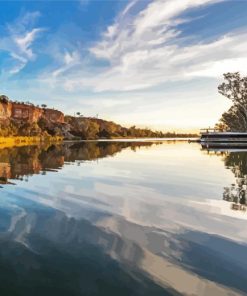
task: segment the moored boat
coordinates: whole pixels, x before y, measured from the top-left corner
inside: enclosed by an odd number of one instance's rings
[[[201,136],[200,139],[200,143],[204,146],[209,147],[207,146],[214,147],[247,147],[247,132],[233,132],[221,131],[214,129],[204,129],[200,132]]]

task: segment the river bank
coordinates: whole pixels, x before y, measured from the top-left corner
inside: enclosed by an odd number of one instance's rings
[[[31,137],[25,136],[19,136],[15,137],[0,137],[0,148],[10,147],[17,146],[23,146],[35,144],[46,143],[55,142],[59,142],[63,141],[63,137],[59,136],[42,137],[40,136],[29,136]]]

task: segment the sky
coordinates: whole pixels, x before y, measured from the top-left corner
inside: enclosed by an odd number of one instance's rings
[[[133,125],[166,131],[197,131],[201,128],[212,126],[217,122],[223,112],[232,104],[217,92],[217,86],[222,82],[224,72],[239,72],[243,75],[247,75],[247,1],[228,0],[88,0],[60,1],[56,0],[16,1],[0,1],[0,94],[4,94],[13,100],[30,101],[37,105],[46,104],[71,115],[78,111],[85,116],[98,116],[103,119],[112,120],[126,126]]]

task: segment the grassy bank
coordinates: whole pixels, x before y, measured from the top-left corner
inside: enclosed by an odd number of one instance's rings
[[[31,137],[25,136],[21,137],[19,136],[17,137],[0,137],[0,148],[7,147],[17,146],[21,146],[37,144],[48,142],[59,142],[63,140],[63,137],[56,136],[52,137],[53,136],[48,137],[30,136]]]

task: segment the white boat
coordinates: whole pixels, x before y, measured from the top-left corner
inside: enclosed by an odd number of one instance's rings
[[[224,132],[214,129],[202,129],[200,133],[200,142],[202,146],[209,147],[207,146],[214,147],[247,147],[247,132]]]

